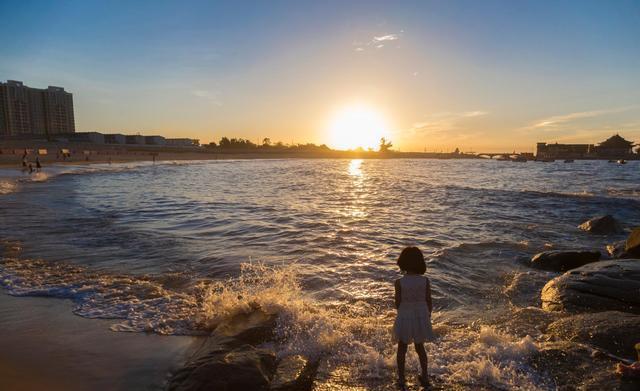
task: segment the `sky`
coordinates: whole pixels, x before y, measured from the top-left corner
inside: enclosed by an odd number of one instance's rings
[[[0,0],[0,80],[20,80],[31,87],[61,86],[74,94],[76,130],[199,138],[203,142],[216,141],[222,136],[247,138],[257,143],[265,137],[287,143],[316,143],[340,148],[343,140],[374,139],[383,132],[398,151],[447,151],[456,148],[474,152],[534,151],[536,141],[596,143],[615,133],[640,143],[640,1],[308,1],[27,1]],[[355,120],[354,133],[347,136],[350,128],[344,118]],[[363,129],[363,120],[377,129]]]

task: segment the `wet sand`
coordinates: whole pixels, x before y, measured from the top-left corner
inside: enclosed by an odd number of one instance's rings
[[[73,304],[67,300],[32,297],[13,297],[1,292],[0,298],[0,386],[2,390],[147,390],[162,388],[169,372],[182,364],[194,348],[201,344],[202,338],[182,336],[163,336],[152,334],[113,332],[109,330],[110,320],[86,319],[72,314]]]

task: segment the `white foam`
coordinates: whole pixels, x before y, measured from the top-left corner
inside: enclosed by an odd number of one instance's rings
[[[15,180],[5,179],[0,179],[0,195],[2,195],[12,193],[16,191],[18,187],[17,183]]]
[[[394,312],[390,307],[374,308],[363,302],[347,303],[319,302],[303,291],[298,281],[297,266],[268,267],[262,264],[245,264],[237,278],[220,281],[200,280],[184,291],[176,291],[162,286],[168,278],[139,277],[96,273],[79,266],[41,261],[4,258],[0,264],[0,283],[13,295],[34,295],[70,298],[77,304],[74,313],[85,317],[121,319],[110,328],[115,331],[148,331],[163,334],[198,334],[210,332],[217,324],[241,312],[251,312],[258,306],[267,312],[277,314],[275,349],[280,357],[297,354],[324,359],[328,370],[339,373],[340,368],[348,368],[348,381],[357,384],[386,383],[395,376],[395,349],[390,333]],[[495,386],[508,388],[539,389],[538,381],[526,365],[526,358],[537,349],[531,338],[515,339],[484,326],[478,330],[447,328],[436,323],[435,330],[442,335],[438,343],[428,344],[431,371],[441,377],[445,383]],[[419,371],[415,353],[410,352],[407,363],[409,373]]]

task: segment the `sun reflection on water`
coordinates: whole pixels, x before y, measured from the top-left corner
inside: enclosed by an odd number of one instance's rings
[[[350,201],[346,205],[345,217],[346,216],[353,218],[367,218],[366,203],[365,201],[366,195],[364,191],[365,183],[365,176],[362,170],[363,159],[352,159],[349,163],[347,171],[352,180],[346,194],[345,194]]]
[[[363,160],[361,159],[354,159],[350,161],[348,169],[349,175],[354,176],[360,177],[363,175],[362,172],[361,167]]]

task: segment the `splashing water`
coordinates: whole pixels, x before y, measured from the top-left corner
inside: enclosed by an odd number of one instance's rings
[[[349,368],[348,381],[354,384],[386,384],[395,372],[395,352],[390,333],[394,313],[392,309],[376,308],[366,303],[347,304],[319,302],[301,288],[297,265],[269,266],[259,263],[242,264],[240,276],[224,280],[200,280],[188,287],[176,281],[188,281],[184,276],[140,277],[96,273],[82,267],[59,263],[5,257],[0,265],[0,280],[3,287],[16,296],[46,296],[71,299],[76,303],[74,314],[89,318],[122,319],[110,327],[114,331],[140,331],[171,335],[207,335],[219,324],[241,313],[247,314],[259,308],[267,313],[276,315],[275,348],[278,356],[302,355],[315,360],[326,360],[328,371],[337,371],[341,368]],[[534,389],[540,381],[526,365],[527,356],[537,350],[531,336],[516,340],[487,326],[478,329],[452,329],[436,324],[435,329],[441,334],[438,342],[428,344],[432,372],[440,376],[444,383]],[[409,370],[417,372],[419,367],[415,355],[409,354],[407,364]],[[176,290],[171,285],[182,286]]]

